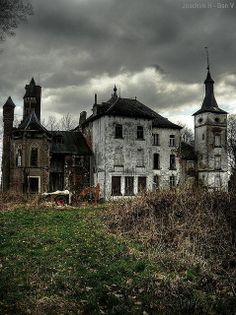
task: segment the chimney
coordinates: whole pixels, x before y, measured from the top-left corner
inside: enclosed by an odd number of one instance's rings
[[[86,111],[82,111],[80,114],[79,125],[80,127],[86,120],[87,116],[87,112]]]
[[[10,174],[11,152],[11,141],[13,128],[14,114],[15,105],[12,100],[10,96],[7,101],[3,106],[3,142],[2,163],[2,191],[4,192],[9,190],[10,186]]]

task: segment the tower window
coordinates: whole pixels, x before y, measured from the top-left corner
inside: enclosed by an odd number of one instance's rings
[[[20,149],[17,150],[16,159],[16,165],[17,167],[21,167],[22,165],[22,150]]]
[[[221,145],[221,138],[220,134],[216,134],[214,139],[215,145],[215,147],[220,147]]]
[[[155,146],[159,146],[160,145],[159,142],[159,134],[157,134],[153,133],[152,135],[153,145]]]
[[[156,152],[153,156],[153,169],[160,169],[160,155],[157,153]]]
[[[171,170],[175,170],[176,168],[176,160],[175,155],[170,155],[170,168]]]
[[[215,168],[216,170],[220,170],[221,168],[221,156],[220,155],[216,155],[214,160]]]
[[[144,139],[144,131],[143,126],[137,126],[137,139]]]
[[[115,127],[115,138],[123,138],[123,126],[120,124],[116,124]]]
[[[175,147],[175,135],[170,135],[169,140],[169,146],[171,147]]]
[[[130,176],[126,176],[125,179],[125,195],[130,196],[134,195],[134,177]]]
[[[32,148],[31,151],[31,156],[30,165],[33,167],[37,167],[38,165],[38,149],[36,148]]]
[[[120,196],[121,194],[121,177],[119,176],[112,176],[112,195],[115,196]]]

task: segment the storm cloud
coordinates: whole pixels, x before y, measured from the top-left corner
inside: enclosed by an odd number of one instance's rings
[[[25,25],[20,25],[14,38],[10,38],[0,44],[0,100],[2,105],[10,94],[18,107],[18,114],[20,116],[24,87],[32,77],[43,87],[42,111],[44,117],[54,114],[59,116],[68,112],[78,117],[81,110],[90,110],[93,103],[94,93],[98,93],[99,100],[103,101],[109,98],[115,83],[121,96],[136,97],[162,114],[176,120],[187,118],[201,105],[203,94],[203,83],[206,73],[206,60],[204,47],[209,46],[212,75],[216,82],[216,95],[219,105],[231,112],[236,112],[236,69],[235,65],[236,45],[236,7],[221,8],[183,9],[184,5],[191,1],[169,0],[60,0],[53,1],[33,0],[34,14]],[[207,3],[202,0],[193,2]],[[212,0],[212,5],[217,4]],[[229,4],[228,0],[223,4]]]

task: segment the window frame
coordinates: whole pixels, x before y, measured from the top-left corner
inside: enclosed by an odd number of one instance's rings
[[[169,134],[169,147],[175,147],[176,145],[176,139],[175,135],[171,134],[170,136]]]
[[[160,146],[160,140],[159,133],[152,133],[152,145],[155,146]]]
[[[121,193],[121,176],[112,176],[111,183],[111,195],[114,196],[119,196],[123,195]],[[118,180],[119,184],[115,187],[114,186],[115,182],[114,184],[114,180]]]
[[[172,170],[176,170],[176,155],[174,154],[170,154],[170,165],[169,169]]]
[[[170,186],[171,189],[176,187],[176,176],[175,175],[171,175],[169,178],[169,182]]]
[[[144,140],[144,127],[140,125],[138,125],[137,128],[137,140]]]
[[[153,156],[153,170],[160,170],[160,154],[158,153],[154,153]],[[157,157],[157,161],[156,159]]]
[[[147,177],[145,176],[139,176],[138,179],[138,193],[146,192],[147,190]],[[144,186],[142,182],[142,181],[144,180]]]
[[[30,167],[38,167],[39,153],[38,147],[31,147],[30,156]],[[33,151],[35,151],[35,156],[33,156]]]
[[[123,125],[121,124],[115,124],[115,139],[123,139]]]
[[[125,196],[134,196],[134,177],[132,176],[125,176]]]

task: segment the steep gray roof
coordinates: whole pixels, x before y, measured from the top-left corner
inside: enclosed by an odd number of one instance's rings
[[[97,114],[93,114],[83,123],[85,124],[106,115],[127,117],[134,118],[140,118],[153,120],[153,127],[181,129],[181,127],[171,122],[167,119],[157,113],[153,110],[136,99],[127,98],[123,98],[113,95],[110,100],[101,104],[97,104]]]

